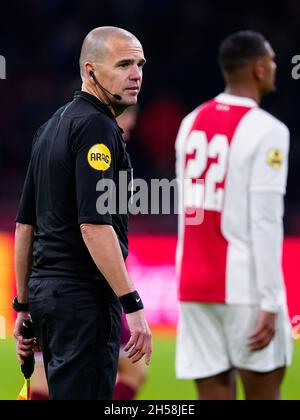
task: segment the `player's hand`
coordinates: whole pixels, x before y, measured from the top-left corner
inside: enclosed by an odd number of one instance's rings
[[[129,351],[128,356],[131,359],[132,363],[137,363],[144,355],[146,364],[149,365],[151,357],[152,349],[152,338],[150,329],[146,320],[144,316],[144,310],[140,310],[129,314],[126,314],[126,318],[131,335],[131,337],[124,349],[126,352]]]
[[[248,343],[251,351],[257,351],[261,350],[266,347],[270,343],[273,338],[275,334],[275,328],[276,314],[269,312],[262,311],[259,313],[257,325],[255,331],[250,335]]]
[[[30,314],[27,312],[19,312],[15,323],[14,334],[15,337],[17,342],[16,343],[16,352],[17,358],[20,363],[20,364],[24,364],[24,359],[27,357],[31,356],[34,352],[36,344],[36,340],[35,338],[29,339],[24,339],[21,334],[21,329],[22,325],[25,320],[31,320]]]

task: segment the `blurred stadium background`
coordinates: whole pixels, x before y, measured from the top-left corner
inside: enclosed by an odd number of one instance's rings
[[[300,290],[299,286],[300,224],[300,130],[298,104],[300,82],[292,78],[292,57],[300,53],[300,3],[296,0],[287,0],[270,3],[269,9],[262,1],[254,0],[246,5],[242,2],[201,0],[88,0],[84,1],[30,0],[26,2],[11,1],[1,4],[0,23],[0,54],[6,58],[6,79],[0,81],[0,399],[14,399],[22,383],[22,378],[16,361],[11,333],[14,315],[9,307],[14,294],[13,245],[14,218],[29,158],[34,131],[59,107],[71,98],[74,90],[80,88],[78,60],[82,40],[88,31],[94,27],[104,25],[120,26],[136,34],[143,44],[148,62],[145,69],[138,121],[129,145],[136,177],[147,178],[174,178],[174,140],[182,117],[202,102],[219,93],[223,87],[222,79],[216,64],[216,55],[219,43],[227,34],[240,29],[252,29],[260,31],[269,39],[276,53],[278,66],[277,91],[263,102],[263,107],[285,122],[291,130],[290,166],[286,199],[284,266],[288,288],[289,308],[295,338],[300,338]],[[134,216],[130,222],[130,240],[131,252],[128,263],[131,274],[140,289],[147,308],[149,319],[155,331],[155,349],[147,383],[138,398],[179,399],[196,398],[192,382],[176,381],[174,373],[175,329],[177,317],[176,284],[174,265],[174,254],[176,239],[176,216]],[[287,399],[300,399],[300,344],[295,340],[295,359],[284,384],[283,397]]]

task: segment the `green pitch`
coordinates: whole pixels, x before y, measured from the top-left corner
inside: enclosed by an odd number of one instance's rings
[[[154,339],[154,348],[151,366],[149,368],[149,378],[137,398],[142,399],[194,399],[196,395],[193,383],[190,381],[176,380],[174,372],[175,338],[171,337],[158,337]],[[15,356],[15,344],[13,339],[7,340],[0,340],[0,400],[10,399],[15,400],[23,384],[23,380]],[[300,342],[295,343],[295,351],[293,363],[286,376],[282,390],[282,395],[283,399],[300,399]],[[242,399],[242,394],[240,390],[239,394]]]
[[[154,341],[154,347],[151,364],[149,368],[149,376],[147,381],[138,396],[138,399],[172,399],[176,400],[185,399],[196,399],[196,393],[193,381],[183,380],[176,380],[174,370],[175,348],[175,338],[156,338]],[[300,400],[300,342],[296,342],[293,363],[286,375],[282,389],[282,398],[286,400]],[[238,391],[238,398],[243,400],[243,393],[239,384]]]

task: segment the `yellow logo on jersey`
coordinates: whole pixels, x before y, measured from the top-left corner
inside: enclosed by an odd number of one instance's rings
[[[103,144],[97,144],[90,148],[90,149],[88,153],[88,157],[87,157],[89,165],[94,169],[98,171],[104,171],[108,170],[111,164],[111,153],[107,146]]]
[[[271,167],[275,169],[279,169],[282,165],[283,161],[283,154],[281,150],[277,149],[271,149],[268,154],[267,158],[267,162]]]

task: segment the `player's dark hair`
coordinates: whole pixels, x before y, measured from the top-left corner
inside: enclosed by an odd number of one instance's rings
[[[229,73],[244,67],[255,58],[258,58],[266,54],[266,43],[267,41],[262,34],[250,30],[246,31],[240,31],[232,34],[225,38],[220,46],[218,57],[218,62],[222,71]]]

